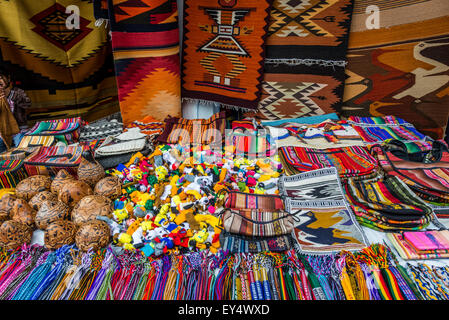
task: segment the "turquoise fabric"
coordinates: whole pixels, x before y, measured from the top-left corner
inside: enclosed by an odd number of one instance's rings
[[[330,113],[328,114],[320,115],[307,117],[303,117],[290,119],[285,119],[270,121],[271,120],[265,121],[261,121],[262,126],[277,126],[287,122],[291,122],[303,124],[317,124],[329,119],[332,120],[339,120],[338,114],[334,113]]]

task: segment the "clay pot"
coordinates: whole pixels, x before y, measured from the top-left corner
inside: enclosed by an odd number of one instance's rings
[[[36,175],[27,178],[18,183],[16,187],[15,192],[16,197],[28,201],[34,196],[41,191],[50,190],[51,184],[51,179],[49,176],[41,175]]]
[[[0,223],[2,222],[10,219],[10,212],[11,212],[14,205],[15,201],[17,198],[14,196],[10,194],[5,194],[0,200]]]
[[[12,210],[11,211],[10,216],[12,220],[24,223],[25,224],[30,228],[33,230],[35,229],[35,224],[36,210],[33,209],[28,203],[28,202],[23,199],[16,199]]]
[[[77,170],[78,180],[83,181],[90,185],[93,189],[95,187],[96,183],[105,177],[105,172],[103,166],[93,158],[92,152],[88,151],[83,153],[83,156]]]
[[[96,216],[105,216],[112,219],[112,213],[114,209],[112,201],[108,198],[103,196],[97,195],[90,195],[81,199],[75,206],[72,211],[72,220],[77,226],[83,223],[96,218]]]
[[[82,181],[77,180],[73,180],[65,183],[59,190],[58,199],[66,204],[72,209],[76,204],[78,202],[85,196],[93,194],[92,188],[86,183]]]
[[[64,203],[58,200],[45,200],[42,204],[36,215],[35,220],[36,227],[44,231],[48,226],[48,225],[55,221],[68,219],[70,216],[70,208]]]
[[[20,222],[12,220],[9,220],[2,223],[0,227],[0,247],[4,247],[8,250],[12,250],[17,248],[23,245],[24,243],[29,244],[31,241],[33,232],[27,225]]]
[[[75,243],[75,237],[77,228],[73,222],[66,220],[58,220],[49,224],[45,230],[44,235],[44,243],[46,248],[51,250],[55,250],[65,245],[70,245]]]
[[[73,176],[68,173],[65,169],[60,169],[54,178],[51,184],[51,192],[58,194],[60,189],[63,185],[69,181],[75,180]]]
[[[107,197],[112,200],[116,199],[122,195],[122,184],[121,180],[117,177],[113,176],[107,176],[99,181],[95,186],[94,191],[95,194],[100,195]]]
[[[75,237],[76,244],[79,249],[84,252],[88,251],[90,249],[96,251],[105,247],[109,244],[110,240],[110,229],[107,223],[99,220],[91,220],[80,225]]]
[[[29,204],[33,209],[37,211],[38,210],[40,209],[42,203],[47,200],[57,200],[57,195],[56,195],[50,191],[41,191],[30,199]]]

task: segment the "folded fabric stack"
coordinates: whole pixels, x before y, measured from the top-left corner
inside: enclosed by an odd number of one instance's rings
[[[308,148],[288,146],[277,149],[285,171],[287,175],[292,175],[312,170],[323,168],[336,167],[339,175],[342,178],[369,176],[376,173],[379,169],[377,160],[371,155],[366,147],[355,146],[340,148],[331,148],[323,150]]]
[[[287,141],[293,145],[282,146],[278,150],[286,175],[294,175],[322,168],[335,167],[343,185],[346,195],[346,200],[357,218],[358,222],[364,226],[377,230],[389,231],[400,230],[419,230],[425,228],[432,221],[437,224],[432,208],[422,200],[399,178],[385,175],[384,167],[379,164],[382,159],[375,150],[380,147],[379,143],[387,143],[394,138],[403,146],[403,153],[412,154],[415,158],[424,153],[433,143],[429,141],[410,124],[399,118],[393,117],[351,117],[348,121],[340,124],[342,126],[350,126],[355,133],[352,137],[360,135],[362,144],[343,147],[332,147],[322,148],[301,146],[291,137]],[[308,133],[300,135],[294,137],[303,139]],[[313,125],[318,128],[326,128],[326,125]],[[295,132],[293,127],[286,127],[288,131]],[[337,124],[329,121],[327,125],[332,126]],[[348,133],[353,132],[347,128],[344,132]],[[420,169],[426,166],[421,162]],[[274,129],[270,128],[270,132],[276,132]],[[335,137],[338,130],[333,132]],[[417,146],[423,146],[422,150]]]
[[[432,144],[431,139],[421,133],[411,124],[400,118],[394,116],[374,117],[365,117],[349,116],[348,121],[359,134],[365,142],[368,145],[381,143],[388,140],[393,139],[401,141],[406,145],[409,152],[416,152],[430,150]]]
[[[412,232],[392,233],[387,234],[387,237],[393,246],[404,260],[425,259],[445,258],[449,258],[449,230],[433,230],[431,231]]]
[[[69,146],[42,146],[25,159],[24,160],[24,166],[29,176],[38,175],[48,175],[53,177],[56,176],[60,169],[64,169],[76,177],[78,168],[81,162],[82,154],[86,150],[83,146],[77,145],[71,145]]]
[[[377,147],[373,149],[384,171],[396,177],[404,182],[418,196],[431,206],[439,218],[445,218],[449,217],[449,154],[447,144],[435,140],[430,151],[420,153],[420,155],[408,153],[406,148],[399,141],[395,140],[382,147]]]
[[[357,131],[350,125],[344,121],[337,121],[328,119],[318,124],[312,124],[293,122],[283,122],[275,126],[273,125],[265,125],[269,132],[273,140],[278,148],[286,146],[296,146],[300,147],[322,149],[355,146],[363,146],[365,144]]]
[[[208,119],[167,118],[163,125],[147,117],[97,141],[95,136],[76,138],[68,145],[55,136],[63,136],[66,142],[71,139],[63,134],[65,127],[47,123],[36,128],[55,128],[49,136],[31,136],[25,140],[27,147],[10,150],[1,155],[0,181],[4,184],[0,194],[0,247],[0,275],[0,299],[173,299],[178,298],[209,299],[240,299],[409,300],[433,298],[444,299],[445,284],[434,287],[439,293],[422,291],[420,285],[444,276],[444,269],[423,276],[423,268],[403,268],[388,247],[373,245],[372,236],[386,237],[403,260],[446,258],[446,248],[422,248],[406,249],[401,237],[408,232],[431,234],[435,226],[446,231],[433,214],[445,204],[447,147],[438,141],[423,141],[433,147],[429,150],[415,148],[422,140],[390,139],[369,143],[363,139],[352,123],[329,116],[271,122],[266,126],[251,118],[234,120],[221,111]],[[393,119],[395,129],[410,127],[400,119]],[[37,178],[25,181],[20,172]],[[65,218],[42,225],[61,215]],[[117,285],[121,280],[128,284],[127,288]],[[77,276],[67,283],[76,268]],[[169,284],[179,283],[177,290]]]
[[[74,118],[52,120],[39,121],[29,130],[25,132],[24,136],[21,141],[23,143],[36,137],[42,138],[42,144],[38,144],[41,145],[49,146],[54,143],[61,142],[67,145],[78,141],[80,136],[81,127],[84,125],[84,121],[79,117]],[[48,138],[48,137],[52,138],[51,143]],[[22,147],[29,146],[27,145]]]
[[[42,173],[46,174],[55,175],[58,170],[62,168],[68,168],[76,175],[76,169],[79,164],[83,148],[68,147],[69,144],[78,143],[81,129],[85,123],[80,117],[66,119],[50,120],[36,122],[34,126],[22,134],[17,147],[9,150],[0,155],[1,162],[0,177],[2,181],[0,185],[5,188],[12,188],[19,182],[29,176]]]
[[[19,159],[9,159],[1,160],[0,158],[0,188],[14,188],[20,181],[24,179],[28,176],[26,171],[23,165],[23,160]]]
[[[378,230],[418,230],[426,227],[434,218],[432,209],[409,189],[406,184],[396,177],[387,177],[377,176],[370,179],[360,179],[356,178],[350,179],[344,182],[344,186],[347,198],[360,224]]]

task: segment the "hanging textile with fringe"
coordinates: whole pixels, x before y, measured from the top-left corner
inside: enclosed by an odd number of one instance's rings
[[[183,54],[182,93],[183,100],[197,99],[205,104],[220,103],[226,107],[248,111],[256,111],[259,102],[261,81],[263,74],[264,42],[268,25],[269,10],[272,0],[220,0],[213,2],[206,0],[186,0],[184,6],[184,31]]]
[[[150,115],[157,120],[162,121],[169,115],[174,116],[181,116],[180,77],[179,35],[177,1],[173,0],[158,1],[150,0],[137,1],[101,0],[95,0],[94,5],[96,16],[101,21],[107,19],[111,32],[112,47],[120,108],[124,126],[128,126],[134,121],[143,119],[146,115]]]
[[[266,53],[262,86],[262,96],[259,105],[259,113],[263,119],[273,120],[331,113],[339,110],[343,96],[343,92],[345,77],[346,53],[353,6],[353,0],[322,0],[300,1],[274,0],[270,15],[270,21],[266,43]]]

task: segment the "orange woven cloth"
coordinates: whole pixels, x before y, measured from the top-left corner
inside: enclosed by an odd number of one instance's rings
[[[204,0],[185,0],[182,93],[182,99],[198,99],[204,102],[217,102],[225,106],[247,110],[256,110],[260,99],[263,70],[265,36],[267,32],[271,0],[220,0],[216,1]]]
[[[147,135],[152,136],[159,135],[163,132],[165,124],[164,123],[159,121],[153,117],[151,116],[147,116],[140,120],[136,120],[127,125],[125,131],[130,128],[137,127],[141,130],[141,132]]]

